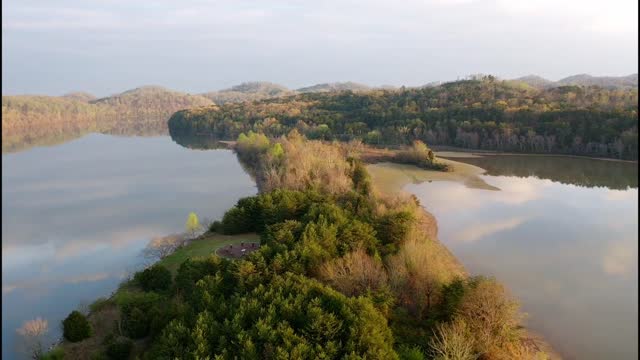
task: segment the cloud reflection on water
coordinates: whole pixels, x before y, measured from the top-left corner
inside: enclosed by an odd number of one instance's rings
[[[483,223],[473,224],[468,226],[462,230],[454,233],[451,240],[453,241],[468,242],[474,242],[481,239],[489,237],[503,231],[514,229],[524,223],[529,218],[525,217],[514,217],[490,223]]]
[[[17,153],[3,154],[2,209],[3,357],[14,358],[9,345],[14,335],[10,330],[44,310],[49,321],[58,322],[82,301],[89,301],[112,292],[123,277],[142,262],[140,252],[151,238],[183,230],[187,215],[194,210],[200,217],[218,218],[241,197],[256,194],[255,185],[239,164],[234,154],[228,150],[194,151],[178,146],[167,136],[155,138],[127,138],[93,134],[61,145],[46,148],[35,148]]]
[[[614,358],[637,358],[638,216],[638,189],[616,190],[596,186],[586,187],[571,183],[569,174],[560,174],[565,183],[532,177],[522,177],[495,175],[481,177],[489,184],[499,187],[502,191],[489,191],[467,188],[462,184],[453,182],[425,183],[418,185],[408,185],[406,189],[415,194],[425,208],[433,213],[438,221],[439,237],[473,274],[494,275],[511,289],[523,303],[524,310],[532,315],[527,322],[572,358],[589,359]],[[614,177],[617,173],[610,162],[601,162]],[[562,160],[561,165],[549,167],[560,173],[567,160]],[[526,168],[527,159],[523,158],[519,166]],[[594,173],[603,174],[607,171],[595,169]],[[591,169],[599,163],[588,162]],[[555,159],[546,158],[547,163],[553,163]],[[615,186],[623,187],[619,178]],[[630,182],[637,185],[637,179]]]

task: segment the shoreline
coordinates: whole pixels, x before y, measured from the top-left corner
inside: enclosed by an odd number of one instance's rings
[[[505,152],[496,150],[473,149],[444,145],[431,145],[431,147],[437,155],[446,158],[466,157],[467,158],[472,157],[495,156],[529,156],[562,157],[578,159],[586,159],[604,161],[627,163],[633,163],[638,164],[639,160],[630,160],[582,155],[555,153]],[[403,145],[391,145],[380,147],[367,145],[363,154],[361,154],[364,161],[368,163],[372,163],[389,161],[390,157],[396,152],[398,146]],[[225,145],[231,150],[236,144],[236,140],[218,140],[218,142]],[[464,157],[457,154],[465,154]]]
[[[578,159],[587,159],[605,161],[628,163],[633,163],[638,164],[638,160],[628,160],[611,158],[595,157],[584,155],[553,153],[527,153],[505,152],[494,150],[472,149],[463,148],[451,146],[446,146],[433,145],[432,147],[436,154],[441,153],[465,153],[471,156],[459,156],[453,155],[448,157],[473,157],[494,156],[541,156],[564,157]],[[439,155],[442,156],[447,157],[446,155]]]
[[[115,304],[119,292],[131,290],[125,282],[124,284],[108,297],[110,304],[104,309],[88,315],[90,321],[94,327],[101,328],[100,334],[96,334],[92,339],[83,345],[64,342],[59,345],[72,354],[82,354],[86,351],[91,352],[102,346],[100,341],[110,328],[104,327],[105,321],[109,321],[120,316],[118,308]],[[420,205],[419,218],[417,226],[417,230],[427,236],[423,238],[432,240],[443,252],[460,271],[463,276],[470,276],[464,266],[459,260],[438,238],[438,225],[436,217]],[[452,176],[458,181],[462,181],[469,186],[473,186],[474,182],[469,180],[485,170],[476,166],[460,163],[452,160],[442,159],[442,162],[454,164],[454,172],[445,172],[421,169],[411,165],[387,163],[370,164],[366,167],[389,164],[400,166],[406,169],[413,168],[423,172],[444,176],[435,180],[442,181],[450,181]],[[522,327],[523,332],[520,341],[530,350],[544,351],[548,359],[561,359],[547,342],[540,336],[536,336],[528,331],[526,327]],[[197,237],[202,241],[192,241],[191,246],[179,253],[174,253],[160,261],[168,268],[178,264],[187,250],[199,245],[205,245],[201,236]],[[237,236],[225,236],[225,240],[244,241],[248,239],[247,234],[241,234]],[[420,177],[410,177],[406,178],[413,181],[420,181]],[[233,147],[234,142],[224,142],[228,147]],[[375,187],[376,182],[372,173],[372,179]],[[217,255],[218,247],[212,251]],[[138,345],[145,340],[135,341]],[[210,239],[219,241],[223,239]],[[489,185],[483,182],[485,186]]]
[[[408,164],[401,164],[387,161],[372,163],[368,163],[367,168],[372,177],[376,178],[381,191],[385,191],[392,192],[401,191],[404,186],[409,183],[416,184],[424,182],[441,181],[451,181],[461,183],[470,188],[487,190],[492,191],[500,191],[501,189],[489,184],[481,177],[486,171],[486,170],[474,165],[464,163],[449,159],[440,158],[439,161],[453,167],[453,171],[444,172],[424,169]]]
[[[388,191],[411,195],[412,194],[403,189],[407,184],[427,181],[456,181],[464,183],[466,187],[474,184],[468,180],[487,170],[471,165],[452,160],[440,158],[441,161],[445,160],[451,164],[454,169],[452,172],[444,173],[438,171],[422,169],[413,165],[398,164],[389,162],[373,163],[368,164],[367,169],[371,175],[373,184],[380,191]],[[521,340],[531,350],[544,352],[548,360],[562,360],[563,358],[545,338],[543,335],[522,325],[523,333]],[[464,274],[469,275],[468,271],[456,256],[440,240],[438,236],[438,225],[437,218],[431,213],[421,204],[420,206],[421,214],[424,218],[420,225],[425,234],[429,236],[445,250],[446,250],[459,266]],[[397,182],[390,184],[389,182],[381,183],[380,173],[377,168],[390,166],[395,167],[400,166],[414,169],[394,169],[403,172],[404,178]],[[420,172],[450,174],[444,177],[435,175],[429,180],[429,175],[424,176],[422,181],[418,178],[413,178],[406,176],[405,170],[411,170]],[[461,171],[460,168],[466,169]]]

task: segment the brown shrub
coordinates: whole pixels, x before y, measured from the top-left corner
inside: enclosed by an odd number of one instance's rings
[[[465,294],[456,313],[467,323],[475,338],[477,351],[481,353],[491,353],[493,349],[503,349],[519,339],[520,335],[519,325],[522,319],[522,315],[519,311],[519,304],[507,291],[504,286],[493,279],[479,278],[472,281],[471,287]]]
[[[523,360],[548,360],[549,356],[544,352],[533,349],[527,346],[520,341],[513,341],[503,344],[501,348],[495,347],[490,349],[485,353],[481,355],[480,359],[485,360],[510,360],[514,359]]]
[[[423,316],[433,306],[438,303],[442,285],[451,281],[457,276],[463,275],[461,270],[448,251],[439,243],[425,237],[423,231],[415,226],[409,233],[405,242],[397,254],[390,257],[387,262],[391,287],[405,306],[414,311],[416,315]]]
[[[350,166],[338,148],[318,141],[306,141],[301,138],[294,136],[290,138],[282,138],[280,141],[284,150],[284,158],[283,165],[278,178],[271,174],[268,186],[264,190],[268,191],[277,188],[282,188],[294,190],[305,190],[309,188],[315,188],[333,194],[343,193],[350,190],[353,182],[349,176]]]
[[[349,296],[356,296],[364,294],[369,290],[376,290],[380,289],[387,284],[387,274],[381,262],[368,255],[363,249],[357,249],[341,258],[335,259],[325,263],[320,267],[319,276],[322,280],[328,283],[337,290]]]
[[[430,340],[429,345],[433,358],[440,360],[473,360],[478,358],[474,350],[474,337],[464,320],[458,318],[448,323],[441,323],[436,326],[433,338]]]

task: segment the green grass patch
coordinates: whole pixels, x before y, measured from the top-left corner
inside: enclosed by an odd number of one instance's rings
[[[203,235],[199,238],[193,241],[188,245],[179,249],[157,263],[164,266],[174,274],[182,262],[189,258],[204,257],[214,254],[217,249],[231,244],[234,245],[244,242],[260,242],[258,235],[254,233],[234,235],[223,235],[215,233],[208,233]]]
[[[260,242],[260,238],[257,234],[253,233],[234,235],[225,235],[214,233],[206,233],[186,246],[176,251],[170,255],[156,263],[165,267],[175,276],[178,268],[186,259],[190,258],[205,257],[214,254],[216,250],[227,245],[231,244],[235,245],[244,242]],[[101,299],[97,300],[91,307],[101,308],[106,306],[110,303],[114,303],[120,305],[129,301],[131,297],[136,297],[144,292],[138,287],[134,280],[129,280],[121,283],[114,295],[105,302]]]
[[[44,354],[39,358],[42,360],[60,360],[64,359],[64,352],[63,348],[59,347],[55,347],[55,348],[48,352]]]
[[[111,300],[104,297],[101,297],[96,300],[89,306],[91,314],[92,313],[98,312],[114,303]]]

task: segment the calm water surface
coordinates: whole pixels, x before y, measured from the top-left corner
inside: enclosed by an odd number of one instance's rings
[[[481,179],[501,190],[472,189],[459,182],[438,181],[407,185],[405,189],[415,194],[426,208],[436,216],[439,224],[439,237],[473,274],[493,275],[506,284],[522,302],[524,311],[529,314],[528,325],[545,336],[560,353],[570,359],[636,359],[638,355],[638,213],[637,164],[570,158],[531,156],[488,156],[480,158],[454,158],[487,169]]]
[[[140,252],[151,238],[182,231],[189,212],[194,211],[202,218],[218,218],[241,197],[256,193],[255,184],[243,170],[232,152],[227,150],[191,150],[176,144],[169,136],[151,137],[122,137],[92,134],[57,146],[32,148],[26,151],[2,155],[2,359],[14,359],[22,357],[16,352],[17,329],[25,321],[39,316],[48,320],[51,339],[60,336],[59,323],[68,313],[82,304],[110,294],[128,273],[141,263]]]
[[[192,150],[176,144],[167,136],[147,138],[92,134],[63,144],[2,155],[2,236],[3,318],[2,357],[9,359],[20,358],[15,351],[16,330],[26,320],[41,316],[49,321],[51,339],[59,335],[59,321],[79,305],[111,293],[122,279],[140,264],[139,252],[152,237],[181,231],[188,213],[193,210],[202,217],[217,218],[239,198],[256,192],[255,185],[229,150]],[[481,179],[500,190],[472,189],[459,182],[437,181],[405,186],[438,218],[441,239],[472,273],[494,275],[506,284],[523,303],[524,310],[530,314],[528,325],[543,334],[562,354],[571,359],[636,359],[638,352],[637,340],[638,240],[637,165],[584,159],[525,156],[488,156],[479,158],[455,158],[488,170]]]

